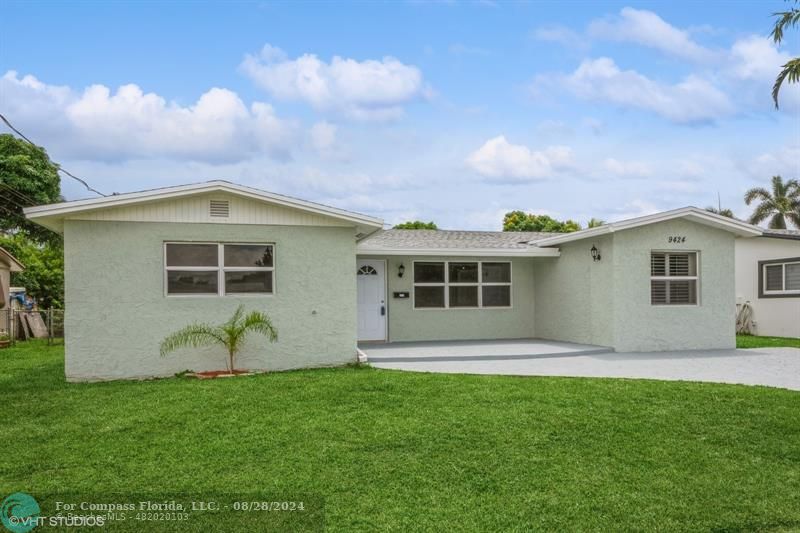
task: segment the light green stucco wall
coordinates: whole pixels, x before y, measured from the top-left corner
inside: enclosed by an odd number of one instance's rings
[[[511,259],[512,265],[512,309],[457,309],[415,310],[411,300],[393,299],[393,292],[402,291],[413,293],[412,261],[509,261],[509,258],[473,257],[395,257],[359,256],[365,258],[387,259],[388,311],[389,338],[390,342],[407,341],[524,338],[533,337],[534,313],[533,259],[525,258]],[[406,268],[404,278],[397,277],[398,267],[402,262]]]
[[[237,363],[238,368],[276,370],[300,367],[336,365],[354,361],[356,340],[356,262],[354,228],[164,223],[65,221],[66,345],[66,373],[69,380],[131,378],[168,375],[184,370],[207,370],[224,368],[224,350],[220,347],[182,350],[163,358],[159,357],[159,343],[167,334],[195,321],[218,323],[227,319],[239,304],[269,313],[279,333],[278,343],[270,344],[259,334],[249,337]],[[178,241],[265,242],[275,243],[275,294],[270,296],[228,297],[164,297],[163,241]]]
[[[535,261],[534,272],[536,300],[535,305],[535,335],[540,338],[607,346],[614,344],[613,320],[614,282],[613,276],[614,254],[611,235],[594,239],[565,244],[560,247],[561,256],[557,258],[542,258]],[[600,251],[601,261],[593,261],[589,251],[594,244]]]
[[[589,239],[562,245],[560,258],[538,260],[535,264],[535,336],[542,338],[609,346],[620,352],[733,348],[735,344],[734,237],[731,233],[683,220],[675,220],[617,232],[595,239]],[[653,306],[650,302],[650,253],[654,250],[682,250],[699,252],[700,280],[700,300],[697,306]],[[593,262],[590,255],[592,244],[601,251],[601,262]],[[686,237],[686,242],[677,244],[667,242],[670,235]]]
[[[684,220],[674,220],[616,233],[614,237],[615,349],[620,352],[635,351],[722,349],[735,347],[735,297],[734,234]],[[651,306],[650,301],[650,250],[664,250],[699,251],[700,285],[699,306]],[[668,242],[669,235],[685,236],[687,241],[677,244]]]

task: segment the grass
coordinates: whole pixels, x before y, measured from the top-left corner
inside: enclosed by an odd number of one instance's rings
[[[752,335],[737,335],[736,344],[738,348],[753,348],[776,347],[789,347],[800,348],[800,338],[782,337],[756,336]]]
[[[800,393],[764,387],[636,380],[447,375],[352,368],[301,371],[206,381],[179,378],[141,382],[66,384],[63,379],[63,348],[30,342],[0,352],[0,399],[5,419],[0,428],[0,497],[19,490],[48,501],[54,493],[75,494],[86,500],[112,501],[111,495],[147,494],[169,500],[177,494],[250,496],[288,499],[305,494],[316,507],[324,503],[324,525],[330,531],[642,530],[687,531],[800,530]],[[225,531],[268,529],[268,518],[238,515],[225,523]],[[201,521],[181,523],[183,529],[213,530]],[[245,521],[260,520],[259,528]]]

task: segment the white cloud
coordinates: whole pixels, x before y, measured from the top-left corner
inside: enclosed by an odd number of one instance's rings
[[[696,193],[702,190],[701,184],[694,180],[664,180],[656,183],[656,190],[663,191],[669,193],[687,195]]]
[[[754,100],[766,106],[772,107],[771,91],[773,82],[784,65],[793,58],[792,54],[779,50],[770,38],[754,35],[737,40],[732,46],[729,59],[730,65],[727,74],[737,80],[749,83],[752,87]],[[780,108],[795,116],[800,107],[800,85],[785,81],[782,86],[779,97]]]
[[[796,143],[790,143],[771,151],[762,153],[752,159],[739,164],[743,168],[745,172],[754,178],[766,182],[772,175],[780,175],[787,179],[796,179],[800,173],[800,144]]]
[[[615,176],[625,178],[638,178],[650,176],[652,173],[652,169],[648,164],[638,161],[623,161],[613,158],[607,158],[603,163],[603,167],[605,171]]]
[[[329,64],[312,54],[305,54],[293,60],[289,59],[281,50],[267,44],[258,55],[247,55],[240,66],[241,71],[260,87],[279,99],[304,101],[317,110],[336,112],[353,119],[393,119],[402,115],[405,104],[425,96],[427,89],[424,85],[421,71],[413,65],[406,65],[391,56],[378,60],[368,60],[362,61],[334,56]]]
[[[692,40],[689,32],[676,28],[665,21],[654,12],[626,7],[621,10],[619,16],[593,21],[589,26],[588,34],[593,37],[625,42],[632,42],[645,46],[657,49],[663,53],[694,61],[707,61],[713,59],[716,54]]]
[[[230,160],[261,153],[278,158],[288,157],[297,126],[293,122],[278,118],[270,104],[255,102],[248,108],[235,92],[214,87],[202,95],[194,105],[184,106],[171,102],[154,93],[144,93],[140,87],[132,84],[121,86],[114,92],[102,85],[93,85],[79,93],[67,87],[50,86],[31,76],[19,78],[16,72],[10,70],[0,80],[0,91],[3,95],[4,108],[12,119],[34,137],[53,142],[61,152],[70,156],[103,159],[174,157],[210,161]]]
[[[533,151],[523,145],[515,145],[508,142],[502,134],[487,141],[467,158],[467,164],[481,175],[498,180],[504,180],[522,182],[550,177],[558,170],[570,166],[572,158],[571,148],[564,146],[554,146],[548,147],[542,151]]]
[[[656,205],[649,201],[637,198],[627,203],[623,206],[611,212],[608,217],[611,222],[644,216],[656,213],[662,211]]]
[[[309,131],[310,142],[313,149],[322,157],[326,159],[347,159],[345,151],[337,137],[338,127],[326,121],[321,121],[314,124]]]
[[[570,75],[556,77],[555,82],[582,98],[599,101],[607,101],[623,107],[632,107],[654,112],[672,121],[680,123],[708,122],[733,113],[733,106],[726,95],[709,82],[695,75],[690,75],[678,84],[666,84],[655,81],[633,70],[621,70],[612,59],[603,57],[592,60],[586,60]],[[551,79],[539,76],[537,83],[548,83]]]
[[[585,50],[590,47],[590,43],[584,36],[577,32],[564,26],[558,25],[552,25],[537,28],[531,32],[531,36],[537,40],[556,43],[568,48],[572,48],[580,50]]]

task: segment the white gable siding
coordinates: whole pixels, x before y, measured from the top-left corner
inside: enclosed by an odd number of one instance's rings
[[[351,225],[344,221],[321,215],[226,194],[216,194],[212,193],[156,202],[149,202],[136,205],[123,206],[76,214],[66,217],[72,220],[153,222],[196,223],[272,225],[345,227]],[[210,202],[212,200],[227,200],[231,203],[229,217],[210,216]]]

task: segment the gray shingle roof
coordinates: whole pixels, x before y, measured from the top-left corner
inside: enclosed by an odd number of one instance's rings
[[[764,235],[768,237],[772,236],[773,237],[785,238],[794,239],[800,239],[800,230],[780,229],[764,229]]]
[[[401,230],[391,229],[378,232],[359,242],[358,246],[359,250],[419,250],[442,249],[477,249],[520,250],[530,248],[528,242],[550,237],[554,233],[533,232],[462,231],[444,230]]]

